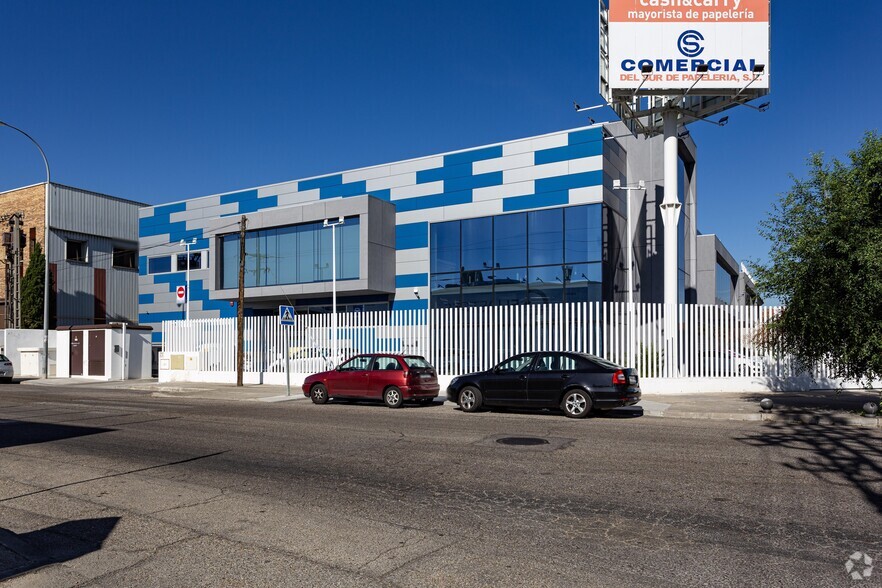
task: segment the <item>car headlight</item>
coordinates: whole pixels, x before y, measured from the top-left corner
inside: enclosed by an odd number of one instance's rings
[[[455,387],[458,382],[460,378],[459,377],[455,377],[450,381],[449,386],[450,387]]]

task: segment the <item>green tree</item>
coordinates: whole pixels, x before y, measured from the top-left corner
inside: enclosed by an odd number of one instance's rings
[[[805,367],[825,362],[835,377],[867,383],[882,376],[882,137],[874,132],[866,135],[858,149],[849,153],[848,161],[825,162],[822,154],[815,154],[809,158],[807,179],[794,178],[791,190],[782,196],[767,219],[760,224],[760,234],[771,242],[769,264],[753,264],[760,290],[781,300],[785,308],[765,329],[762,338],[766,347],[792,356]]]
[[[46,261],[40,244],[36,243],[30,256],[28,268],[22,280],[21,291],[21,306],[22,328],[29,329],[41,329],[43,325],[44,270]]]

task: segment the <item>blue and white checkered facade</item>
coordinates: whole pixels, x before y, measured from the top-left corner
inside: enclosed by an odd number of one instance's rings
[[[218,218],[229,217],[232,233],[240,215],[270,209],[296,206],[316,201],[368,195],[392,202],[396,207],[396,290],[392,309],[428,308],[429,290],[429,224],[435,222],[497,215],[509,212],[603,202],[624,214],[619,196],[608,189],[612,178],[624,178],[614,158],[606,156],[603,129],[600,125],[316,177],[144,208],[140,212],[139,226],[140,238],[139,322],[154,327],[158,342],[162,321],[183,319],[181,308],[176,305],[176,287],[185,283],[185,272],[147,274],[148,259],[154,256],[182,253],[181,240],[197,239],[193,250],[208,250],[209,235],[204,232],[210,220],[215,226]],[[213,299],[208,277],[220,260],[209,259],[207,269],[191,270],[191,318],[235,317],[235,309],[228,300]],[[421,293],[418,300],[414,295],[415,287]]]

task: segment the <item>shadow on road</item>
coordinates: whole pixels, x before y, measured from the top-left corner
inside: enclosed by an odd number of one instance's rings
[[[114,529],[121,517],[108,517],[70,521],[28,533],[18,534],[0,527],[0,581],[10,578],[47,565],[69,561],[101,549],[104,542]]]
[[[832,425],[806,425],[793,422],[804,412],[798,410],[776,412],[784,419],[764,426],[762,432],[735,439],[755,447],[779,447],[798,452],[797,458],[781,463],[785,467],[794,470],[808,472],[823,482],[834,485],[848,484],[860,490],[877,511],[882,515],[882,455],[878,450],[882,436],[874,431],[846,426],[847,421],[841,417],[831,416]]]
[[[751,404],[758,404],[764,397],[772,399],[776,407],[792,411],[804,411],[808,412],[821,410],[832,411],[846,411],[859,412],[865,403],[870,402],[878,403],[880,399],[878,391],[823,391],[817,391],[755,394],[744,395],[742,400]]]
[[[509,407],[494,406],[490,407],[484,406],[478,411],[484,413],[530,415],[530,416],[547,417],[551,417],[567,419],[564,413],[560,409],[544,408],[531,408]],[[639,406],[633,406],[629,407],[624,407],[608,410],[596,411],[588,415],[587,419],[632,419],[644,416],[643,408]],[[466,414],[459,406],[455,406],[453,410]]]
[[[0,421],[0,449],[17,446],[42,443],[114,431],[114,429],[78,426],[11,420],[9,421]]]

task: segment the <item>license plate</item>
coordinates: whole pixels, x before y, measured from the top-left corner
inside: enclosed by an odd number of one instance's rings
[[[630,384],[636,384],[637,382],[637,377],[635,376],[630,376],[630,379],[629,377]]]

